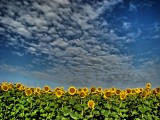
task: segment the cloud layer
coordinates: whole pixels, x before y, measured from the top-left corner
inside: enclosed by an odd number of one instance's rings
[[[0,6],[0,36],[3,38],[0,46],[18,57],[14,59],[20,59],[24,58],[29,59],[22,67],[14,67],[18,65],[8,65],[4,61],[0,68],[1,71],[16,72],[28,76],[32,76],[36,79],[41,79],[55,82],[63,85],[88,86],[94,85],[107,86],[112,86],[123,87],[123,85],[130,86],[139,83],[141,85],[148,81],[155,80],[154,82],[155,86],[160,75],[157,71],[159,70],[159,66],[155,66],[155,60],[152,64],[147,61],[154,61],[149,59],[141,65],[138,69],[134,66],[135,62],[135,56],[124,51],[128,49],[126,45],[134,42],[141,34],[142,30],[138,29],[134,31],[130,30],[132,25],[130,22],[122,22],[123,30],[128,32],[124,35],[119,34],[116,28],[113,27],[111,22],[104,17],[110,17],[110,16],[116,6],[122,4],[123,0],[117,0],[96,2],[85,2],[81,0],[76,1],[68,0],[52,0],[48,1],[40,0],[12,1],[2,0]],[[133,11],[137,11],[137,8],[131,3],[129,10]]]

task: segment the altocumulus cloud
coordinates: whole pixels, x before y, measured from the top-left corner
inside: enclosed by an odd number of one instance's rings
[[[17,55],[20,61],[22,57],[27,59],[29,55],[29,59],[24,66],[13,65],[2,62],[0,69],[1,71],[14,72],[27,76],[32,76],[33,78],[53,82],[60,85],[67,86],[71,85],[80,86],[89,86],[93,85],[105,87],[109,87],[114,86],[123,88],[124,87],[142,86],[147,82],[153,80],[153,84],[156,85],[160,75],[157,71],[160,67],[160,66],[155,66],[155,61],[151,63],[147,61],[139,68],[134,67],[134,55],[121,52],[125,49],[124,44],[134,41],[140,34],[140,30],[137,32],[131,32],[123,36],[116,33],[116,29],[111,27],[111,23],[102,17],[105,12],[106,16],[110,16],[115,6],[121,4],[123,0],[114,0],[110,1],[106,0],[90,2],[85,2],[82,0],[75,1],[71,0],[51,0],[47,1],[43,0],[28,0],[24,1],[16,0],[1,0],[0,5],[0,28],[3,45],[0,46],[7,49],[11,47],[12,54]],[[122,24],[124,30],[128,30],[133,25],[127,21]],[[130,10],[137,11],[134,5],[130,3]]]

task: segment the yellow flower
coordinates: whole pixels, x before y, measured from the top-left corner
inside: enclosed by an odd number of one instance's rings
[[[135,88],[135,92],[138,93],[140,93],[140,89],[139,88]]]
[[[160,93],[160,87],[154,89],[157,91],[155,92]]]
[[[116,89],[116,93],[115,91],[116,95],[118,95],[122,92],[121,91],[120,89]]]
[[[10,90],[11,89],[13,88],[13,84],[11,83],[8,84]]]
[[[120,95],[120,99],[122,100],[126,98],[126,93],[125,92],[121,92]]]
[[[101,93],[102,91],[102,87],[98,87],[97,89],[98,93]]]
[[[48,86],[44,86],[44,92],[49,93],[50,89],[50,87]]]
[[[92,109],[94,109],[95,105],[95,102],[93,100],[89,100],[88,103],[88,107]]]
[[[115,94],[116,90],[116,88],[112,87],[110,90],[112,94]]]
[[[8,91],[9,90],[9,86],[7,84],[3,84],[2,83],[1,88],[3,91]]]
[[[70,86],[72,87],[69,87],[68,92],[71,96],[72,95],[76,94],[77,91],[75,87],[74,86]]]
[[[86,94],[88,92],[88,88],[86,87],[84,87],[83,90]]]
[[[93,85],[90,89],[91,94],[92,93],[96,93],[96,89]]]
[[[148,96],[148,92],[145,90],[143,90],[141,94],[141,97],[146,98]]]
[[[150,89],[151,87],[151,83],[147,83],[146,86],[147,89]]]
[[[41,91],[40,87],[39,87],[35,88],[34,94],[35,93],[36,94],[40,94],[41,92]]]
[[[25,95],[28,96],[30,96],[32,94],[32,90],[29,88],[28,87],[25,91]]]
[[[56,92],[55,90],[55,94],[59,99],[63,94],[64,93],[60,90],[57,90]]]
[[[85,98],[86,94],[84,91],[81,91],[79,94],[79,95],[81,98]]]
[[[17,83],[16,86],[18,88],[23,85],[21,83]]]
[[[131,94],[132,92],[133,91],[129,88],[127,88],[126,91],[127,94]]]
[[[108,91],[104,92],[103,98],[105,98],[105,99],[109,97],[111,97],[112,93],[109,89]]]
[[[24,90],[24,86],[23,85],[19,87],[18,86],[18,90],[20,90],[20,91]]]

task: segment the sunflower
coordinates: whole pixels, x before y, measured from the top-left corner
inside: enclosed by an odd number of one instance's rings
[[[88,88],[86,87],[85,86],[82,90],[86,93],[88,92]]]
[[[44,91],[47,93],[49,93],[50,89],[50,87],[48,86],[44,86]]]
[[[88,103],[87,103],[89,108],[94,109],[95,103],[93,100],[89,100]]]
[[[93,85],[90,89],[91,94],[92,93],[96,93],[96,89]]]
[[[72,95],[76,94],[77,91],[75,87],[74,86],[70,86],[72,87],[69,87],[68,92],[71,96]]]
[[[34,93],[36,94],[40,94],[41,92],[41,91],[40,87],[36,87],[38,88],[35,88]]]
[[[135,88],[135,92],[138,93],[140,93],[140,89],[139,88]]]
[[[104,92],[103,98],[105,98],[105,99],[109,97],[111,97],[112,93],[109,89],[108,91]]]
[[[103,91],[102,88],[103,87],[98,87],[97,89],[98,93],[101,93]]]
[[[25,87],[23,85],[19,87],[18,88],[19,92],[20,91],[24,90]]]
[[[57,90],[56,92],[55,90],[55,94],[59,99],[63,94],[64,93],[60,90]]]
[[[125,90],[127,94],[131,94],[132,92],[133,91],[129,88],[128,88]]]
[[[1,88],[3,91],[8,91],[9,90],[9,86],[7,84],[3,84],[2,83]]]
[[[79,94],[79,95],[81,98],[85,98],[86,94],[84,91],[81,91]]]
[[[32,90],[29,88],[28,87],[25,91],[25,95],[28,96],[30,96],[32,94]]]
[[[83,88],[78,88],[76,92],[76,94],[79,94],[82,90],[83,92]]]
[[[23,85],[21,83],[17,83],[16,86],[16,88],[18,88]]]
[[[112,94],[115,94],[116,90],[116,88],[112,87],[110,90]]]
[[[158,92],[156,93],[160,93],[160,87],[154,89]]]
[[[141,94],[141,97],[146,98],[148,96],[148,92],[145,90],[143,90]]]
[[[146,86],[147,89],[150,89],[151,87],[151,83],[147,83]]]
[[[126,93],[125,92],[121,92],[120,95],[120,99],[122,100],[126,98]]]
[[[120,89],[116,89],[116,90],[115,94],[118,95],[122,92],[121,91]]]
[[[8,84],[10,90],[11,89],[13,88],[13,84],[11,83]]]

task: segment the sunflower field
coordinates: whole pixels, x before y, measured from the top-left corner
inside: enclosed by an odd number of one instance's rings
[[[160,120],[160,87],[155,88],[151,90],[151,84],[148,82],[144,88],[127,88],[122,90],[114,87],[110,88],[106,88],[102,89],[101,87],[97,87],[92,86],[91,88],[83,87],[85,88],[76,88],[73,86],[70,87],[65,91],[63,87],[57,87],[51,90],[50,86],[44,86],[43,90],[40,87],[34,88],[27,87],[20,83],[15,84],[4,82],[0,84],[0,120]]]

